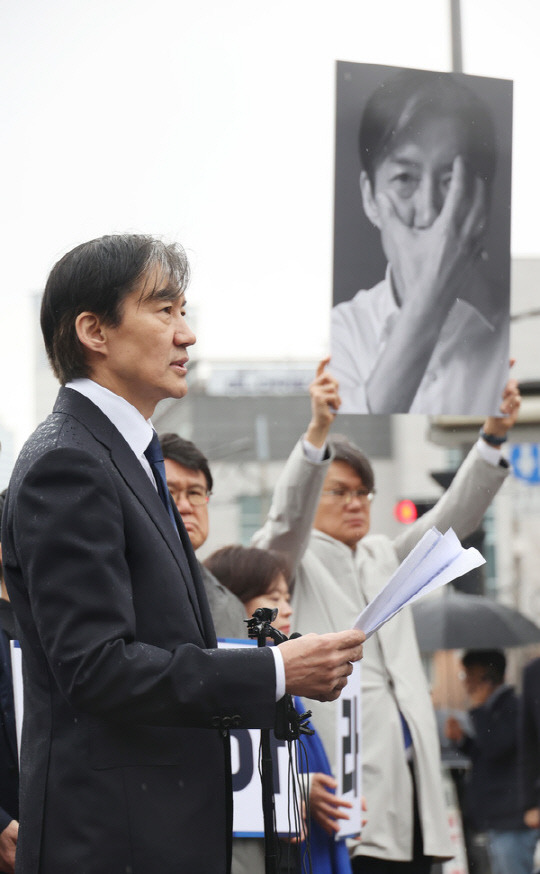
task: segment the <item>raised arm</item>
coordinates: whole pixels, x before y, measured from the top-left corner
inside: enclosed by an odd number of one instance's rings
[[[481,456],[478,446],[474,445],[457,472],[450,486],[433,508],[396,538],[395,545],[401,561],[430,527],[435,526],[443,533],[451,526],[460,539],[469,535],[478,527],[484,514],[509,472],[508,466],[499,464],[501,454],[484,439],[483,442],[492,450],[493,458],[489,461]],[[500,439],[505,437],[516,422],[519,413],[521,398],[516,379],[510,379],[505,387],[500,408],[501,417],[487,417],[482,429],[483,433]]]
[[[293,574],[302,559],[308,544],[322,486],[330,459],[326,458],[319,463],[309,460],[304,451],[302,439],[294,448],[276,484],[271,507],[264,525],[254,536],[252,542],[257,547],[277,550],[287,555]],[[325,358],[319,363],[315,378],[310,386],[311,418],[304,439],[317,449],[323,449],[340,403],[338,383],[327,369],[330,358]]]

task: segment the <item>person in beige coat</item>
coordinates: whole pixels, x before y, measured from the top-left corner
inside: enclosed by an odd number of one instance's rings
[[[450,487],[433,508],[396,538],[369,534],[370,502],[374,488],[372,468],[367,458],[345,439],[329,439],[329,430],[340,404],[338,383],[326,369],[329,359],[322,361],[310,389],[312,417],[304,438],[295,446],[278,481],[267,520],[252,542],[256,545],[285,553],[293,570],[292,586],[296,630],[303,634],[349,628],[364,605],[373,598],[427,529],[433,526],[444,532],[452,526],[461,539],[474,530],[508,473],[508,465],[501,456],[500,444],[517,418],[520,400],[516,381],[510,380],[505,390],[499,418],[487,418],[483,434],[465,460]],[[429,872],[433,860],[453,856],[441,783],[439,745],[433,710],[415,636],[412,614],[406,607],[367,642],[362,667],[362,788],[367,801],[368,823],[352,851],[354,872]],[[330,704],[309,703],[326,749],[334,763],[336,709]]]

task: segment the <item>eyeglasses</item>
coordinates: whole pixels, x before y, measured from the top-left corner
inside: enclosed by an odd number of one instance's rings
[[[204,491],[199,489],[191,489],[183,490],[172,488],[169,489],[174,502],[177,504],[184,495],[191,506],[195,507],[202,506],[208,503],[211,492]]]
[[[354,489],[337,488],[333,489],[324,490],[320,493],[324,496],[332,498],[346,506],[348,504],[355,498],[359,500],[363,503],[372,503],[375,494],[375,490],[370,491],[364,488]]]

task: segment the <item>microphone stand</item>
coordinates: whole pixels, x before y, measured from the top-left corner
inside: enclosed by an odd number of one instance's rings
[[[265,874],[279,874],[278,848],[274,826],[274,815],[275,809],[273,785],[273,767],[269,729],[261,729],[261,777],[265,851]],[[313,735],[314,731],[303,724],[311,715],[310,711],[299,716],[296,712],[290,695],[286,694],[277,704],[275,733],[278,738],[288,740],[297,740],[301,732]],[[257,608],[251,619],[245,620],[248,627],[248,636],[252,639],[256,638],[258,647],[264,647],[269,636],[276,645],[287,641],[287,637],[271,625],[278,613],[278,608]]]

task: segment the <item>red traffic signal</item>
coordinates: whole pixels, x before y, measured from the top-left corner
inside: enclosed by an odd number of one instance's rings
[[[401,499],[394,507],[394,516],[400,523],[407,524],[413,523],[418,517],[418,512],[416,504],[411,499]]]

